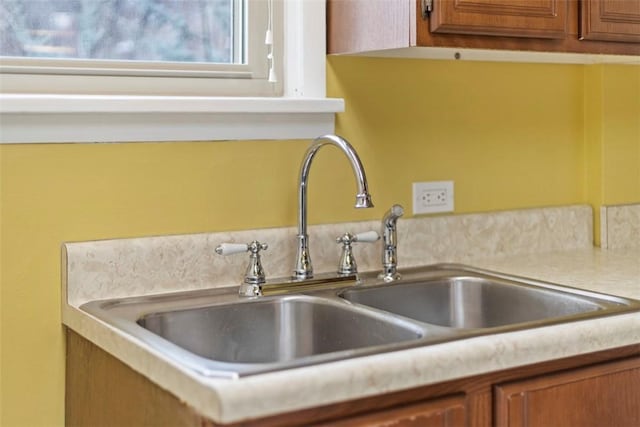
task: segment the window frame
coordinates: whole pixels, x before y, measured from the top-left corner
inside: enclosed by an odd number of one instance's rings
[[[16,57],[3,57],[0,67],[3,83],[2,91],[7,93],[74,94],[180,95],[219,96],[280,96],[282,92],[282,83],[268,83],[268,49],[264,41],[269,17],[267,1],[261,0],[246,0],[246,6],[239,6],[245,0],[233,0],[243,16],[235,16],[236,25],[243,20],[249,29],[243,47],[236,47],[247,51],[245,63],[220,64],[191,62],[129,61]],[[275,0],[273,9],[274,33],[274,49],[281,52],[283,43],[282,26],[282,2]],[[281,60],[276,65],[278,74],[282,73]]]
[[[275,139],[306,139],[334,131],[334,113],[344,111],[344,101],[340,99],[327,99],[325,93],[325,0],[283,0],[281,34],[288,34],[282,41],[281,71],[277,72],[281,79],[278,97],[261,93],[257,96],[203,96],[191,87],[191,79],[204,80],[197,77],[186,77],[176,91],[168,94],[144,94],[113,91],[106,94],[93,82],[93,90],[78,94],[60,94],[37,90],[32,93],[15,93],[5,90],[7,74],[0,75],[0,143],[112,142],[119,142]],[[233,83],[225,78],[227,89],[233,89]],[[75,76],[61,76],[71,80]],[[121,77],[107,76],[107,80]],[[155,77],[160,81],[166,77]]]

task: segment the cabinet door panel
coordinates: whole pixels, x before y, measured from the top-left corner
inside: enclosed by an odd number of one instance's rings
[[[566,0],[435,0],[434,8],[430,19],[431,31],[435,33],[469,34],[540,38],[564,38],[567,32],[568,5]]]
[[[580,3],[581,11],[581,21],[580,38],[586,40],[618,41],[623,42],[640,42],[640,0],[584,0]]]
[[[495,419],[497,427],[545,427],[553,425],[589,427],[616,426],[640,426],[640,357],[629,360],[599,365],[567,372],[542,376],[538,378],[499,385],[495,387],[496,409]]]
[[[327,426],[338,427],[458,427],[467,426],[466,399],[463,394],[425,402],[381,411],[329,423]]]

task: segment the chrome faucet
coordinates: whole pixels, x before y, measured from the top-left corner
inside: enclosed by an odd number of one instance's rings
[[[339,148],[346,156],[350,162],[355,176],[358,189],[355,206],[357,208],[366,208],[373,207],[363,166],[354,148],[344,139],[335,135],[324,135],[315,139],[307,150],[304,156],[300,171],[298,195],[298,244],[295,268],[293,278],[299,280],[313,278],[313,270],[312,263],[309,251],[309,237],[307,233],[307,190],[309,173],[311,164],[314,157],[320,148],[325,145],[333,145]]]
[[[386,213],[383,218],[382,223],[383,243],[382,260],[383,272],[378,276],[386,282],[394,281],[399,279],[400,275],[397,271],[397,221],[404,213],[403,206],[395,204]]]

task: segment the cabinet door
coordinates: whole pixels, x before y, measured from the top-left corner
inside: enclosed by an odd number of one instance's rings
[[[467,34],[543,38],[564,38],[567,33],[568,4],[566,0],[434,0],[433,10],[430,16],[431,32],[436,33]]]
[[[457,395],[420,403],[380,411],[328,423],[327,426],[338,427],[437,427],[462,427],[467,425],[466,400],[465,395]]]
[[[580,38],[586,40],[616,41],[625,42],[640,42],[640,0],[583,0],[580,4],[581,19]]]
[[[495,418],[497,427],[517,427],[521,426],[536,427],[546,427],[555,425],[588,427],[617,426],[640,426],[640,358],[597,365],[591,367],[500,385],[495,387],[496,411]]]

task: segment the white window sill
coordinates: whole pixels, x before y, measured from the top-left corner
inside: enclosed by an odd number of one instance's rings
[[[345,111],[343,99],[317,98],[265,98],[211,97],[121,96],[69,95],[22,95],[0,94],[0,143],[69,143],[236,140],[271,139],[308,139],[334,131],[334,113]]]

